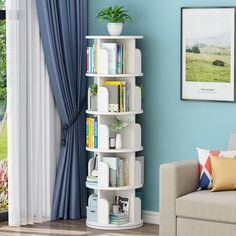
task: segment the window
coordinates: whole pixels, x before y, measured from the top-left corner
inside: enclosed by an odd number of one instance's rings
[[[6,86],[7,82],[6,69],[6,27],[5,4],[5,0],[0,0],[0,220],[6,220],[8,215],[8,185],[7,162],[7,116],[6,111],[7,101]]]

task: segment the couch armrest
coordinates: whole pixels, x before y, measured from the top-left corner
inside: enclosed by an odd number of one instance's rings
[[[192,160],[190,161],[184,161],[172,163],[164,164],[160,166],[160,236],[176,236],[176,199],[188,193],[196,191],[199,185],[199,166],[197,160]]]

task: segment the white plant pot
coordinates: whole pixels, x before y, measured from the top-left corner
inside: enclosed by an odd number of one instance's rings
[[[118,36],[122,33],[123,27],[123,23],[108,23],[107,25],[107,29],[110,35],[114,36]]]
[[[116,137],[116,149],[122,149],[122,143],[121,134],[117,134]]]

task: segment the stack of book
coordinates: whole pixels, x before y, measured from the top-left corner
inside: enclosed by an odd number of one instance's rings
[[[112,112],[125,112],[129,111],[129,96],[130,98],[129,90],[129,86],[128,82],[124,81],[104,81],[104,86],[108,88],[109,92],[109,111]]]
[[[128,215],[125,213],[110,213],[110,224],[120,225],[128,223]]]
[[[96,176],[87,176],[86,181],[86,185],[89,186],[97,186],[98,181],[98,177]]]
[[[126,159],[125,158],[115,157],[103,157],[103,162],[106,162],[109,166],[109,186],[112,187],[118,187],[127,186],[129,182],[128,179],[128,170],[127,172],[128,167],[128,163]]]
[[[107,50],[108,56],[108,68],[109,74],[123,74],[128,73],[127,58],[127,50],[125,45],[114,43],[102,43],[100,44],[94,43],[92,47],[87,47],[87,73],[89,73],[94,74],[99,73],[99,62],[98,64],[99,56],[99,48]]]
[[[90,148],[98,148],[98,122],[97,117],[91,118],[92,117],[87,117],[86,120],[86,146]]]

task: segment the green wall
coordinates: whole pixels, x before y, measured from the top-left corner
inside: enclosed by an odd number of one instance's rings
[[[126,6],[133,17],[133,23],[125,25],[124,34],[140,34],[144,35],[144,40],[139,42],[138,45],[142,52],[143,58],[143,67],[144,77],[136,79],[144,84],[144,114],[139,117],[142,128],[145,162],[145,186],[143,189],[143,209],[155,211],[159,211],[159,167],[161,163],[169,162],[187,159],[195,158],[196,154],[195,147],[225,149],[231,132],[236,131],[236,104],[232,103],[187,101],[180,101],[180,7],[185,6],[228,6],[232,6],[232,1],[228,0],[215,1],[205,0],[198,1],[194,0],[124,0],[89,0],[89,32],[91,35],[98,34],[107,34],[106,29],[106,24],[97,21],[95,17],[99,9],[111,5],[120,4]]]

